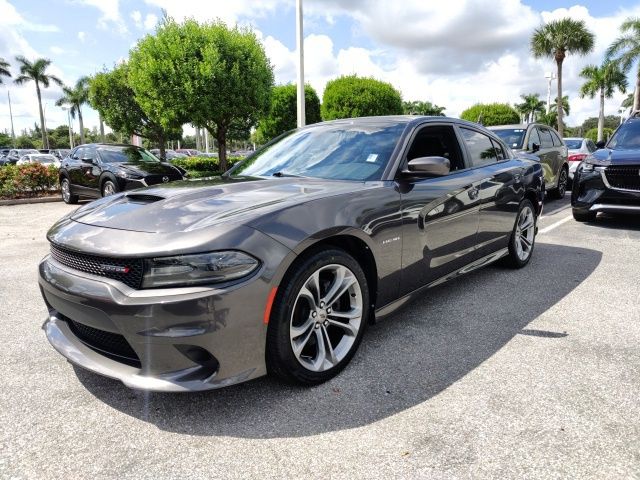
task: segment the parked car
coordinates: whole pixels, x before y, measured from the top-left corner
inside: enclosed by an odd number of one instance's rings
[[[23,156],[29,154],[40,154],[39,150],[33,149],[11,149],[7,155],[6,160],[6,164],[16,164],[19,159]]]
[[[55,156],[60,160],[64,159],[69,154],[71,150],[69,149],[52,149],[51,148],[50,153]]]
[[[176,152],[176,151],[170,149],[166,149],[165,152],[165,158],[168,162],[169,161],[179,158],[185,158],[188,156],[184,154]],[[160,158],[160,150],[158,149],[151,149],[150,152],[157,157]]]
[[[424,298],[426,289],[501,259],[514,268],[524,267],[530,260],[535,246],[536,222],[542,208],[544,180],[540,162],[516,157],[495,134],[474,123],[442,117],[397,116],[349,119],[315,124],[287,134],[217,179],[188,181],[117,194],[88,204],[57,222],[48,233],[52,253],[39,264],[39,283],[50,313],[43,328],[52,346],[72,363],[140,389],[168,391],[192,391],[223,387],[269,373],[301,384],[316,384],[335,376],[353,357],[370,320],[388,315],[414,297]]]
[[[617,128],[605,146],[603,141],[598,147],[603,147],[588,155],[576,170],[575,174],[571,200],[574,219],[583,222],[596,220],[597,212],[630,213],[640,213],[640,112],[637,112]]]
[[[572,182],[573,180],[575,172],[579,164],[591,153],[597,150],[595,143],[591,139],[579,137],[570,137],[563,139],[568,149],[569,178]]]
[[[569,176],[568,151],[567,147],[553,128],[545,125],[532,123],[527,125],[509,125],[488,127],[493,131],[512,149],[516,152],[532,154],[540,159],[544,172],[546,188],[552,198],[563,198],[567,189],[567,185]]]
[[[59,169],[60,165],[60,161],[54,155],[50,154],[26,154],[19,158],[16,164],[18,165],[22,165],[30,163],[40,163],[46,166],[50,166],[52,165]]]
[[[199,151],[195,149],[176,149],[175,152],[183,154],[187,156],[202,156],[202,152]]]
[[[63,201],[67,203],[77,203],[80,197],[98,198],[112,195],[118,192],[176,180],[182,180],[183,176],[177,168],[167,163],[161,162],[154,156],[142,148],[130,145],[98,144],[87,144],[74,148],[68,157],[63,160],[60,170],[60,182]]]

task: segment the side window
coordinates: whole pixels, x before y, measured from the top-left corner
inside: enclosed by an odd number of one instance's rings
[[[476,131],[465,128],[461,128],[462,135],[470,155],[472,164],[475,167],[494,163],[498,161],[496,151],[490,138],[484,134]]]
[[[591,152],[593,152],[597,150],[597,148],[595,144],[592,140],[588,140],[587,145],[588,150]]]
[[[450,160],[450,171],[460,170],[465,168],[464,162],[453,126],[447,125],[430,125],[422,128],[417,132],[407,153],[407,161],[420,157],[435,156],[443,157]]]
[[[533,145],[534,143],[540,147],[541,143],[540,137],[538,133],[538,129],[536,128],[532,128],[530,132],[530,133],[527,146],[527,150],[531,150],[533,149]]]
[[[502,146],[499,142],[494,139],[491,139],[493,145],[496,152],[498,161],[504,160],[508,158]]]
[[[556,146],[563,146],[563,142],[562,141],[559,137],[557,133],[554,131],[550,130],[552,137],[553,145]]]
[[[539,129],[540,136],[541,140],[541,148],[552,148],[553,146],[553,142],[552,138],[551,133],[548,129]]]

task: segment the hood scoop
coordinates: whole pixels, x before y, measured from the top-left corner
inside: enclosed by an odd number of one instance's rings
[[[147,204],[154,203],[158,201],[164,200],[165,198],[157,195],[138,193],[129,193],[124,195],[124,197],[128,202],[142,204]]]

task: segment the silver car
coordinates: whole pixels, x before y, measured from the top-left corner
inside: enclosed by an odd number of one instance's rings
[[[563,139],[568,149],[569,178],[572,182],[573,180],[575,172],[581,162],[591,153],[595,152],[597,148],[595,144],[591,139],[579,137],[568,137]]]

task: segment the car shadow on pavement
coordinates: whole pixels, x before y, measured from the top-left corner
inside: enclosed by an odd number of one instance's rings
[[[604,214],[600,213],[594,222],[589,222],[585,224],[590,226],[618,230],[640,231],[640,216],[637,214],[616,214],[606,213]]]
[[[474,272],[424,293],[424,298],[417,300],[387,319],[369,327],[359,351],[346,369],[330,382],[311,388],[290,386],[268,377],[243,384],[203,393],[171,394],[134,391],[115,381],[76,368],[76,374],[88,391],[113,408],[144,421],[152,423],[162,430],[193,435],[209,435],[251,438],[297,437],[364,426],[403,411],[428,400],[479,366],[519,333],[532,336],[530,341],[559,342],[572,333],[558,317],[555,331],[563,334],[542,334],[540,330],[526,329],[527,325],[564,298],[591,274],[600,263],[602,255],[600,251],[566,246],[538,243],[531,263],[520,271],[494,266]]]

